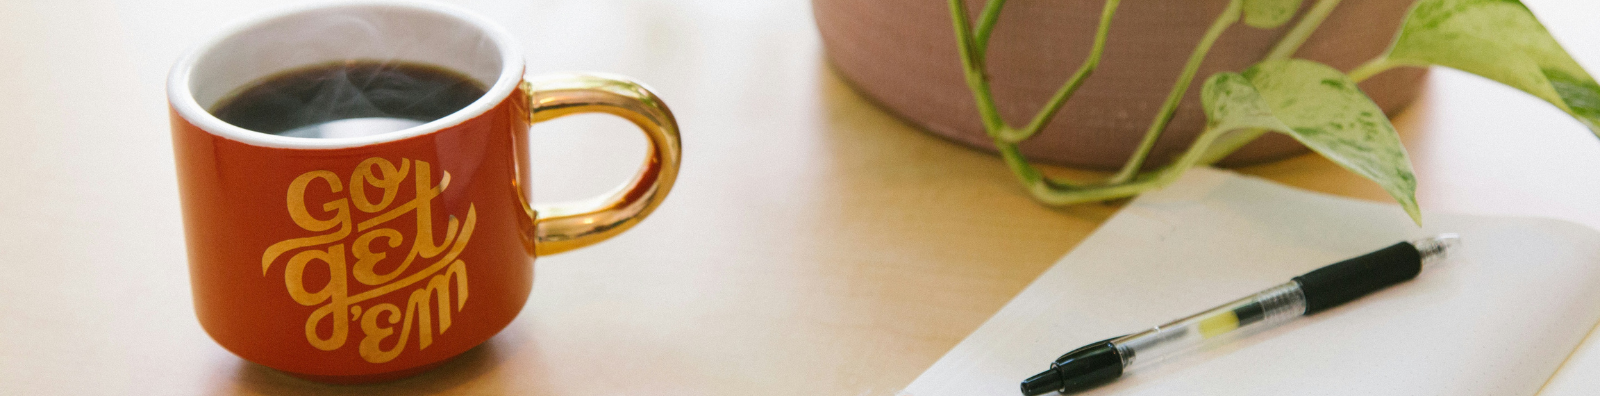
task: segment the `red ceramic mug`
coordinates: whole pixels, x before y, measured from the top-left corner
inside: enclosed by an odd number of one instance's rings
[[[168,90],[194,300],[199,321],[214,341],[245,359],[301,377],[346,383],[388,380],[419,373],[486,341],[516,317],[531,291],[534,257],[591,245],[629,229],[657,207],[675,183],[681,152],[676,124],[668,108],[644,86],[615,76],[565,75],[525,80],[521,48],[500,28],[481,17],[450,6],[407,3],[358,3],[302,9],[245,23],[186,55],[171,71]],[[377,59],[427,65],[453,71],[481,83],[487,93],[455,113],[406,129],[364,137],[342,138],[288,137],[252,131],[226,123],[207,111],[228,95],[270,76],[310,66]],[[529,124],[586,111],[608,113],[630,120],[644,131],[651,144],[647,161],[633,181],[608,196],[558,207],[530,207],[527,135]]]

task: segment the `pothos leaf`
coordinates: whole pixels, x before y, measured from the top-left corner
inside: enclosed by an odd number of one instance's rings
[[[1440,65],[1473,73],[1522,90],[1555,105],[1575,117],[1594,133],[1600,136],[1600,85],[1563,49],[1525,6],[1517,0],[1421,0],[1412,8],[1386,57],[1389,62],[1414,65]]]
[[[1415,198],[1415,179],[1410,162],[1395,130],[1383,113],[1344,73],[1320,63],[1299,59],[1261,62],[1242,73],[1220,73],[1208,79],[1202,90],[1203,105],[1209,121],[1207,134],[1219,134],[1254,128],[1264,129],[1289,135],[1321,155],[1349,170],[1374,181],[1398,201],[1415,222],[1421,224],[1420,213]]]
[[[1244,21],[1247,25],[1257,28],[1266,29],[1275,28],[1284,24],[1291,20],[1300,7],[1302,0],[1244,0],[1243,5]]]

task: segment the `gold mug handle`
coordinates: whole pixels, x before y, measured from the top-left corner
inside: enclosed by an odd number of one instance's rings
[[[533,205],[534,225],[533,241],[535,254],[540,256],[564,252],[594,244],[620,234],[638,223],[660,205],[672,188],[678,173],[681,157],[681,143],[676,122],[671,112],[659,98],[641,84],[620,76],[597,74],[565,74],[538,77],[524,81],[522,88],[527,95],[530,123],[536,123],[578,113],[607,113],[624,118],[639,127],[650,141],[649,155],[641,169],[630,182],[607,194],[586,200],[548,205]]]

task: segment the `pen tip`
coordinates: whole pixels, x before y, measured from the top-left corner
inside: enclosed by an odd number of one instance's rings
[[[1033,376],[1025,380],[1021,384],[1021,390],[1024,395],[1030,396],[1034,396],[1057,391],[1063,389],[1065,385],[1059,372],[1054,369],[1050,369]]]
[[[1417,250],[1422,260],[1422,266],[1429,267],[1443,261],[1451,254],[1453,250],[1458,249],[1460,244],[1460,235],[1452,233],[1438,235],[1410,242]]]

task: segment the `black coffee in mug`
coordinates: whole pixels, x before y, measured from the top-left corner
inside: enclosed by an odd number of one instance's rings
[[[285,136],[320,138],[342,138],[366,136],[402,130],[438,119],[461,110],[485,94],[484,85],[469,77],[447,69],[419,64],[398,62],[351,61],[305,67],[282,72],[258,81],[219,101],[209,112],[230,124],[252,131]]]

